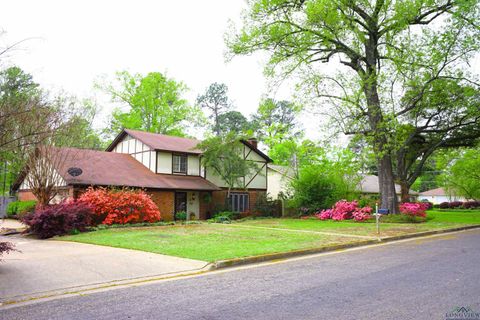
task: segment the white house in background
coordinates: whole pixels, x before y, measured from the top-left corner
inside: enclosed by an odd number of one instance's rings
[[[295,175],[293,169],[286,166],[274,165],[269,163],[267,167],[268,174],[267,175],[267,194],[273,199],[278,199],[279,193],[285,193],[288,191],[290,182],[294,179]]]
[[[365,175],[363,179],[360,182],[359,187],[358,185],[358,190],[361,194],[368,195],[377,195],[380,193],[378,176],[372,175]],[[395,184],[395,191],[399,200],[400,200],[401,196],[401,187],[399,184]],[[409,194],[413,201],[418,195],[418,192],[412,191],[414,190],[409,190]]]
[[[435,188],[437,189],[433,189],[423,192],[420,193],[418,199],[420,201],[428,201],[433,203],[434,204],[439,204],[443,202],[462,201],[462,202],[467,200],[466,199],[462,197],[454,195],[451,195],[446,192],[444,188]]]

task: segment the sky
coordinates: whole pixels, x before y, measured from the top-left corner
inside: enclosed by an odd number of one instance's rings
[[[103,108],[95,123],[96,128],[104,126],[114,106],[107,95],[93,88],[93,84],[103,77],[112,78],[117,71],[126,70],[132,73],[165,72],[168,76],[185,83],[190,89],[186,97],[191,102],[213,82],[225,82],[229,88],[229,95],[237,109],[247,115],[254,112],[262,96],[269,96],[278,99],[291,99],[292,92],[285,87],[269,92],[263,72],[265,57],[260,54],[238,57],[227,63],[225,57],[226,47],[223,39],[230,22],[239,25],[242,10],[246,5],[245,0],[217,0],[149,1],[145,0],[127,1],[98,1],[8,0],[3,2],[0,14],[0,28],[5,32],[0,38],[0,43],[4,45],[27,39],[9,55],[7,63],[17,65],[34,76],[34,80],[53,92],[64,91],[80,98],[94,96]],[[315,136],[315,130],[309,130],[307,123],[308,136]]]

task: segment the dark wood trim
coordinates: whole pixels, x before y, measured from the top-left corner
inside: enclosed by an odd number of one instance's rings
[[[257,176],[260,172],[261,171],[267,166],[267,163],[264,163],[264,164],[256,173],[250,180],[246,186],[245,185],[246,189],[250,184]],[[264,177],[267,179],[267,176]]]
[[[209,189],[181,189],[177,187],[178,188],[161,188],[143,187],[139,187],[123,185],[104,185],[96,184],[98,185],[84,184],[68,184],[67,187],[79,187],[83,188],[94,187],[117,188],[124,188],[139,189],[143,190],[168,191],[174,192],[177,190],[181,192],[209,192],[222,191],[221,188],[215,190]]]
[[[188,175],[188,154],[182,153],[176,153],[172,152],[172,174]],[[185,157],[186,161],[185,166],[185,172],[179,171],[174,171],[174,160],[173,162],[174,156],[178,156]]]
[[[252,150],[253,149],[249,149],[249,151],[245,156],[245,152],[244,155],[244,160],[249,160],[247,159],[250,154],[251,154]],[[257,160],[250,160],[253,161],[259,161]]]
[[[202,154],[197,152],[180,151],[173,150],[161,149],[153,149],[156,151],[172,153],[186,154],[190,155],[194,155],[198,156]]]
[[[123,137],[123,135],[127,135],[127,134],[123,128],[122,130],[115,138],[109,146],[107,147],[105,151],[110,152],[116,147],[118,143]]]
[[[262,191],[267,191],[267,189],[259,188],[247,188],[243,189],[239,188],[235,188],[230,190],[232,192],[247,192]],[[218,187],[223,191],[227,191],[228,189],[228,187]]]
[[[272,162],[274,161],[270,158],[264,153],[257,148],[254,148],[248,141],[244,140],[240,140],[240,142],[244,144],[244,145],[248,147],[252,150],[254,151],[268,162]]]

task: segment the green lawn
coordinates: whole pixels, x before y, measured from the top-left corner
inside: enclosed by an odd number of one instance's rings
[[[214,224],[206,223],[183,226],[179,225],[171,226],[124,228],[102,230],[58,238],[64,240],[103,245],[158,253],[213,262],[217,260],[296,250],[364,240],[367,237],[376,237],[376,229],[375,224],[370,222],[364,223],[292,219],[259,219],[230,224]],[[412,224],[408,223],[381,223],[381,237],[390,236],[476,224],[480,224],[480,211],[429,211],[427,215],[431,218],[425,223]]]
[[[376,227],[374,219],[368,222],[336,221],[329,220],[321,221],[314,219],[309,219],[305,220],[299,219],[261,219],[257,220],[247,220],[242,224],[260,227],[305,230],[356,235],[372,236],[376,236]],[[449,228],[460,227],[466,225],[480,224],[480,210],[456,211],[437,211],[431,210],[427,212],[428,220],[423,223],[384,223],[380,220],[381,237],[399,235],[409,233]]]
[[[239,228],[234,226],[222,224],[211,224],[206,223],[184,226],[167,226],[155,227],[110,229],[84,233],[60,238],[62,240],[73,241],[146,251],[206,261],[213,261],[225,259],[301,249],[350,242],[358,239],[347,237],[338,237],[320,234],[298,233],[286,231],[253,229],[249,228]]]

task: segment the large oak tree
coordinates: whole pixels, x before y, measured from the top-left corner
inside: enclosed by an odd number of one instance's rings
[[[245,15],[242,30],[232,33],[227,42],[233,54],[249,54],[258,50],[270,52],[269,69],[284,76],[298,70],[304,70],[305,84],[314,90],[316,96],[332,104],[339,127],[347,134],[363,134],[376,155],[382,206],[398,213],[398,208],[394,185],[394,155],[410,135],[406,134],[399,137],[397,130],[405,124],[411,124],[414,128],[425,127],[424,132],[438,121],[435,115],[439,109],[429,101],[433,97],[432,93],[446,82],[453,82],[464,88],[478,89],[478,82],[466,69],[468,63],[479,49],[479,2],[469,0],[269,0],[252,0]],[[323,70],[320,63],[328,63],[335,67],[335,72]],[[458,105],[444,104],[438,108],[449,108],[450,113],[457,111]],[[479,111],[473,106],[466,114]]]

